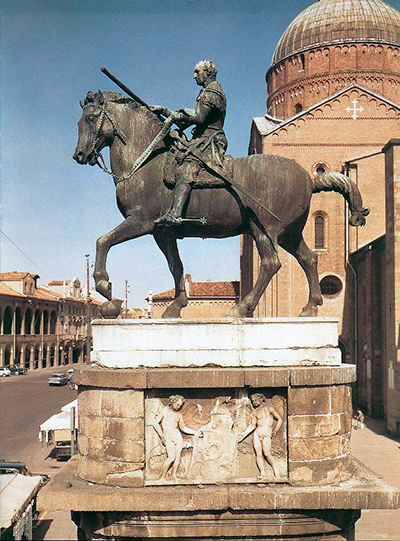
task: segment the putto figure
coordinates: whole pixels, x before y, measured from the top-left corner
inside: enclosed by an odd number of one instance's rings
[[[167,456],[164,464],[161,478],[166,478],[167,474],[171,467],[171,475],[172,479],[177,479],[177,471],[180,464],[181,456],[183,448],[183,440],[182,433],[202,437],[203,435],[201,431],[197,432],[185,426],[181,410],[185,401],[184,397],[180,395],[171,395],[169,398],[168,407],[164,407],[156,419],[153,425],[162,442],[166,449]]]
[[[253,441],[253,445],[255,452],[257,465],[260,472],[259,479],[264,479],[266,475],[264,464],[264,457],[272,468],[275,478],[277,475],[275,461],[272,455],[272,437],[278,432],[282,425],[283,421],[280,415],[273,407],[266,404],[266,397],[261,393],[253,393],[250,397],[254,410],[251,415],[250,423],[243,435],[239,437],[239,442],[243,440],[254,431]]]
[[[226,112],[226,97],[221,85],[216,81],[217,67],[211,60],[206,59],[198,63],[194,69],[194,78],[198,86],[203,87],[198,95],[194,109],[183,108],[174,113],[165,107],[157,106],[149,106],[150,110],[166,117],[172,117],[182,130],[194,124],[192,140],[188,142],[187,148],[182,148],[176,157],[178,164],[176,172],[176,184],[174,189],[172,205],[168,212],[154,222],[158,224],[171,225],[179,225],[185,204],[200,172],[204,167],[204,163],[194,155],[198,153],[204,161],[214,169],[223,172],[223,158],[227,148],[227,140],[223,129]]]

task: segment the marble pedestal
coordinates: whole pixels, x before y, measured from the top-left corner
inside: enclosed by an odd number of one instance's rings
[[[190,539],[195,540],[236,539],[338,540],[353,539],[355,523],[362,509],[397,507],[399,494],[352,458],[350,447],[352,406],[351,385],[355,380],[355,365],[341,365],[337,341],[337,320],[325,318],[279,318],[263,320],[194,320],[97,321],[93,323],[94,363],[76,372],[74,379],[79,387],[79,427],[78,454],[40,494],[41,508],[71,509],[82,539]],[[276,432],[265,435],[259,425],[245,437],[246,430],[254,420],[255,408],[250,399],[254,392],[258,394]],[[257,437],[265,446],[261,461],[257,457]],[[176,473],[165,467],[173,454],[176,460]],[[174,410],[176,395],[182,397],[180,407]]]

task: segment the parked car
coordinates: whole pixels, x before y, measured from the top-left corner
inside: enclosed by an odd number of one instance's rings
[[[72,378],[74,371],[74,369],[69,369],[67,372],[67,373],[69,380]]]
[[[19,364],[16,364],[8,367],[11,373],[11,375],[21,375],[26,374],[28,370],[23,366]]]
[[[48,382],[50,386],[53,385],[64,385],[68,383],[69,381],[68,375],[65,373],[53,373],[49,378]]]
[[[0,377],[4,377],[11,376],[11,372],[8,367],[1,367],[0,370]]]

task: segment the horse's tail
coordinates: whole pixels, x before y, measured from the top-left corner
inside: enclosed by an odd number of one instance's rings
[[[318,193],[324,191],[328,192],[333,191],[340,193],[348,203],[351,212],[351,216],[349,220],[350,225],[355,226],[364,226],[366,222],[366,217],[370,211],[368,207],[363,207],[362,196],[356,184],[348,177],[338,172],[327,172],[329,173],[318,174],[313,181],[313,193]]]

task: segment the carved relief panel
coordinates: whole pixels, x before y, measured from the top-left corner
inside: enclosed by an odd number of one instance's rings
[[[187,389],[180,391],[157,390],[147,392],[145,404],[146,428],[146,456],[145,483],[151,485],[186,484],[283,482],[287,480],[287,415],[285,390],[279,389],[234,389],[230,390],[210,389]]]

